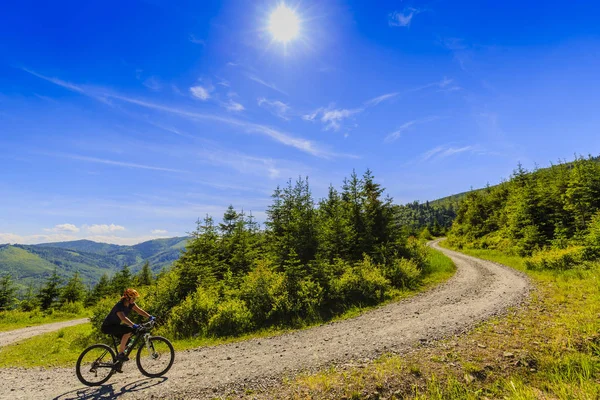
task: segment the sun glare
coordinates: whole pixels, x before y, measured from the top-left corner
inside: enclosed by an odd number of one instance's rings
[[[294,11],[282,3],[270,14],[269,30],[275,40],[286,43],[294,39],[298,35],[300,27],[300,20]]]

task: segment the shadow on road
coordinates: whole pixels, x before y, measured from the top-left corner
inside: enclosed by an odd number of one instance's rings
[[[151,378],[139,380],[128,384],[118,389],[114,387],[117,385],[105,385],[93,388],[83,388],[67,392],[54,398],[53,400],[84,400],[107,399],[114,399],[126,394],[144,390],[163,383],[169,378],[163,377],[160,378],[150,379]]]

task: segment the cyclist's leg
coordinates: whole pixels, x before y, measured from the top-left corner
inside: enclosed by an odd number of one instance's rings
[[[121,338],[121,340],[119,348],[119,353],[124,353],[126,345],[129,339],[132,335],[132,333],[125,333]]]
[[[133,330],[131,327],[124,325],[107,325],[101,327],[101,332],[120,338],[119,353],[123,353],[128,340],[131,337]]]

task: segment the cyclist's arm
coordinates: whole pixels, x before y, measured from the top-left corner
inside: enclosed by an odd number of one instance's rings
[[[127,317],[125,315],[123,312],[117,312],[117,316],[119,317],[121,321],[131,327],[133,327],[134,323]]]
[[[147,318],[150,318],[150,314],[149,314],[145,311],[139,307],[135,304],[134,303],[133,310],[135,311],[140,315],[141,315]]]

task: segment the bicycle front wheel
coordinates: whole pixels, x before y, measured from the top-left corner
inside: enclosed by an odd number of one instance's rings
[[[88,386],[96,386],[101,385],[107,381],[115,372],[113,367],[116,360],[116,356],[112,348],[104,344],[94,344],[83,351],[79,357],[76,364],[76,374],[79,380],[84,384]]]
[[[148,338],[148,342],[142,345],[138,350],[136,357],[136,362],[139,369],[142,374],[148,377],[159,377],[165,374],[171,367],[174,361],[175,352],[173,346],[166,338],[158,336],[153,336]]]

